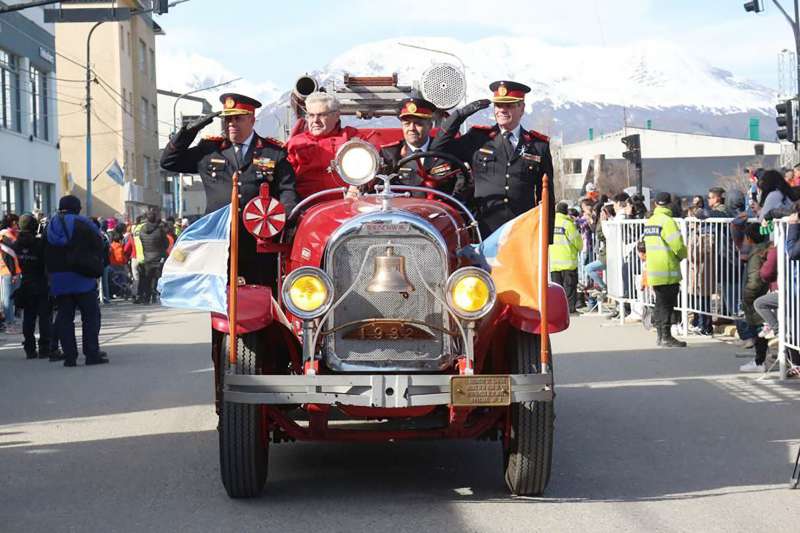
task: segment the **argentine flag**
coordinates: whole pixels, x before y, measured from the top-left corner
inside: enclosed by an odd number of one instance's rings
[[[227,282],[231,216],[229,205],[201,218],[182,232],[164,266],[158,285],[162,306],[209,311],[227,314]]]

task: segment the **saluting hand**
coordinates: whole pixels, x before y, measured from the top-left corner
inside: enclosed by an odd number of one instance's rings
[[[186,125],[186,129],[189,130],[199,131],[208,125],[216,118],[221,114],[221,110],[213,113],[203,116]]]
[[[458,111],[459,115],[464,116],[468,116],[488,107],[492,103],[487,99],[480,99],[482,100],[477,100],[470,103],[465,106]]]

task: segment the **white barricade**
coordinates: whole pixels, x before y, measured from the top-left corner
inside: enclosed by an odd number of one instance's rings
[[[674,219],[680,228],[687,250],[687,259],[681,262],[682,280],[678,304],[675,309],[682,313],[682,334],[688,334],[688,313],[694,313],[719,318],[735,319],[741,316],[741,300],[744,277],[744,264],[734,243],[731,227],[732,218],[714,218],[710,219]],[[654,298],[651,290],[641,288],[641,277],[645,268],[636,251],[636,245],[642,238],[646,219],[607,221],[603,227],[607,242],[607,269],[608,297],[622,304],[653,306]]]
[[[779,327],[778,333],[779,343],[779,357],[781,378],[785,378],[787,369],[789,367],[788,350],[800,351],[800,297],[800,260],[790,260],[786,240],[790,224],[784,221],[774,221],[775,230],[774,237],[778,259],[778,283],[779,305],[778,311]]]

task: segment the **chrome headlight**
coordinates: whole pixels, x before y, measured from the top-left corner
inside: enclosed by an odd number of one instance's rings
[[[462,319],[475,320],[482,318],[493,308],[496,298],[496,288],[488,272],[475,267],[465,267],[454,272],[449,278],[446,285],[446,301],[455,314]]]
[[[338,150],[334,161],[334,165],[340,177],[348,184],[356,187],[369,183],[376,175],[378,171],[380,163],[380,158],[377,150],[372,144],[360,139],[353,139],[343,144]]]
[[[319,268],[311,267],[302,267],[293,271],[285,278],[282,288],[283,301],[289,311],[294,315],[305,320],[314,319],[326,313],[332,304],[333,296],[333,284],[328,274]]]

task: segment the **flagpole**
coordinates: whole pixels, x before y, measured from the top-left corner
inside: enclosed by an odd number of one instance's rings
[[[238,232],[239,228],[238,223],[239,202],[238,185],[239,172],[237,171],[232,178],[232,186],[230,212],[230,257],[228,325],[229,325],[229,363],[234,366],[237,362],[237,317],[238,295]]]
[[[540,215],[541,219],[540,230],[540,281],[539,285],[540,303],[540,352],[541,372],[545,373],[545,368],[550,365],[548,308],[547,304],[549,284],[549,217],[549,188],[550,184],[548,175],[544,174],[542,180],[542,199],[540,203]]]

